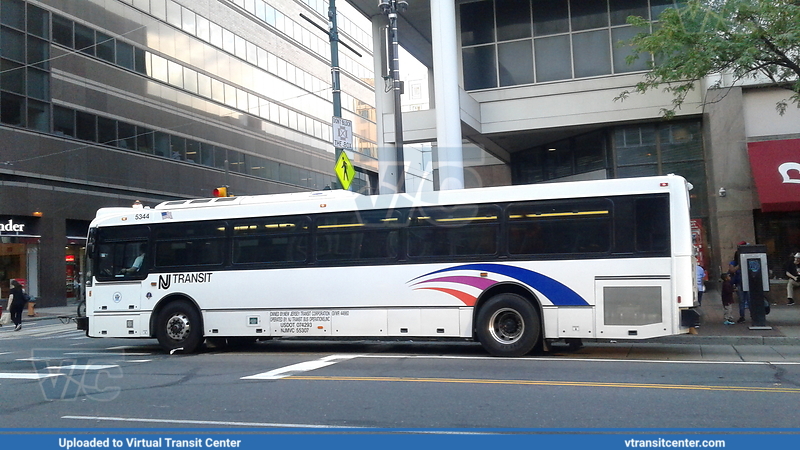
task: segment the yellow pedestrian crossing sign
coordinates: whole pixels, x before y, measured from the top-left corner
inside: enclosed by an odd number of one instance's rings
[[[344,190],[350,189],[355,173],[355,169],[347,156],[345,151],[341,151],[340,155],[335,166],[335,172]]]

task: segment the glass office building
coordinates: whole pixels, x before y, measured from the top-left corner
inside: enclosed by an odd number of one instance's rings
[[[658,27],[659,14],[684,3],[674,0],[446,0],[434,2],[409,2],[398,29],[400,43],[429,70],[433,111],[410,111],[403,114],[404,133],[430,145],[435,173],[437,161],[451,180],[462,174],[465,187],[646,176],[673,173],[682,175],[693,185],[691,211],[696,248],[704,267],[715,276],[726,268],[740,241],[767,245],[771,275],[780,277],[789,253],[800,251],[800,174],[800,110],[791,107],[781,116],[774,106],[791,95],[765,77],[736,81],[726,74],[713,74],[695,84],[672,120],[664,120],[662,110],[673,108],[672,96],[658,89],[617,100],[625,91],[633,91],[653,61],[653,55],[641,54],[631,62],[634,51],[626,42],[635,35]],[[349,0],[366,17],[372,18],[374,30],[386,20],[374,0]],[[642,16],[650,24],[640,29],[628,24],[628,16]],[[478,149],[487,165],[472,164],[466,156]],[[376,89],[380,116],[391,107]],[[392,142],[391,129],[381,132],[378,141]]]
[[[337,188],[333,167],[332,127],[333,99],[328,36],[310,22],[327,28],[327,3],[314,0],[237,0],[233,1],[151,0],[3,0],[0,4],[0,222],[0,288],[5,299],[10,278],[24,280],[30,293],[40,298],[39,306],[58,305],[79,295],[81,252],[88,224],[99,207],[128,206],[137,200],[148,206],[168,199],[209,197],[215,187],[226,185],[234,196]],[[368,20],[339,14],[340,37],[360,53],[340,51],[342,116],[353,121],[353,161],[358,173],[352,189],[371,194],[377,182],[377,170],[371,34]]]

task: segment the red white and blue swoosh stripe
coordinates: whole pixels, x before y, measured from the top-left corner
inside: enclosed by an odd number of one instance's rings
[[[480,294],[490,287],[497,283],[515,280],[541,294],[555,306],[586,306],[590,304],[569,287],[545,275],[531,270],[509,265],[483,263],[459,265],[427,273],[408,281],[415,290],[421,289],[438,291],[453,296],[468,306],[474,306]],[[450,272],[460,272],[454,275]]]

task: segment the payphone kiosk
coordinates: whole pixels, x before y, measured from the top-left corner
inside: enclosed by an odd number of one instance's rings
[[[766,308],[767,302],[764,293],[769,291],[768,267],[767,265],[766,246],[762,245],[743,245],[738,247],[739,263],[741,273],[743,290],[750,293],[750,311],[752,322],[751,330],[768,330],[773,328],[766,324]]]

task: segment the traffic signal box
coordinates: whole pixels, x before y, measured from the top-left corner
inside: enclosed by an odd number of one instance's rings
[[[212,192],[213,197],[231,197],[234,195],[229,195],[227,186],[216,187]]]

